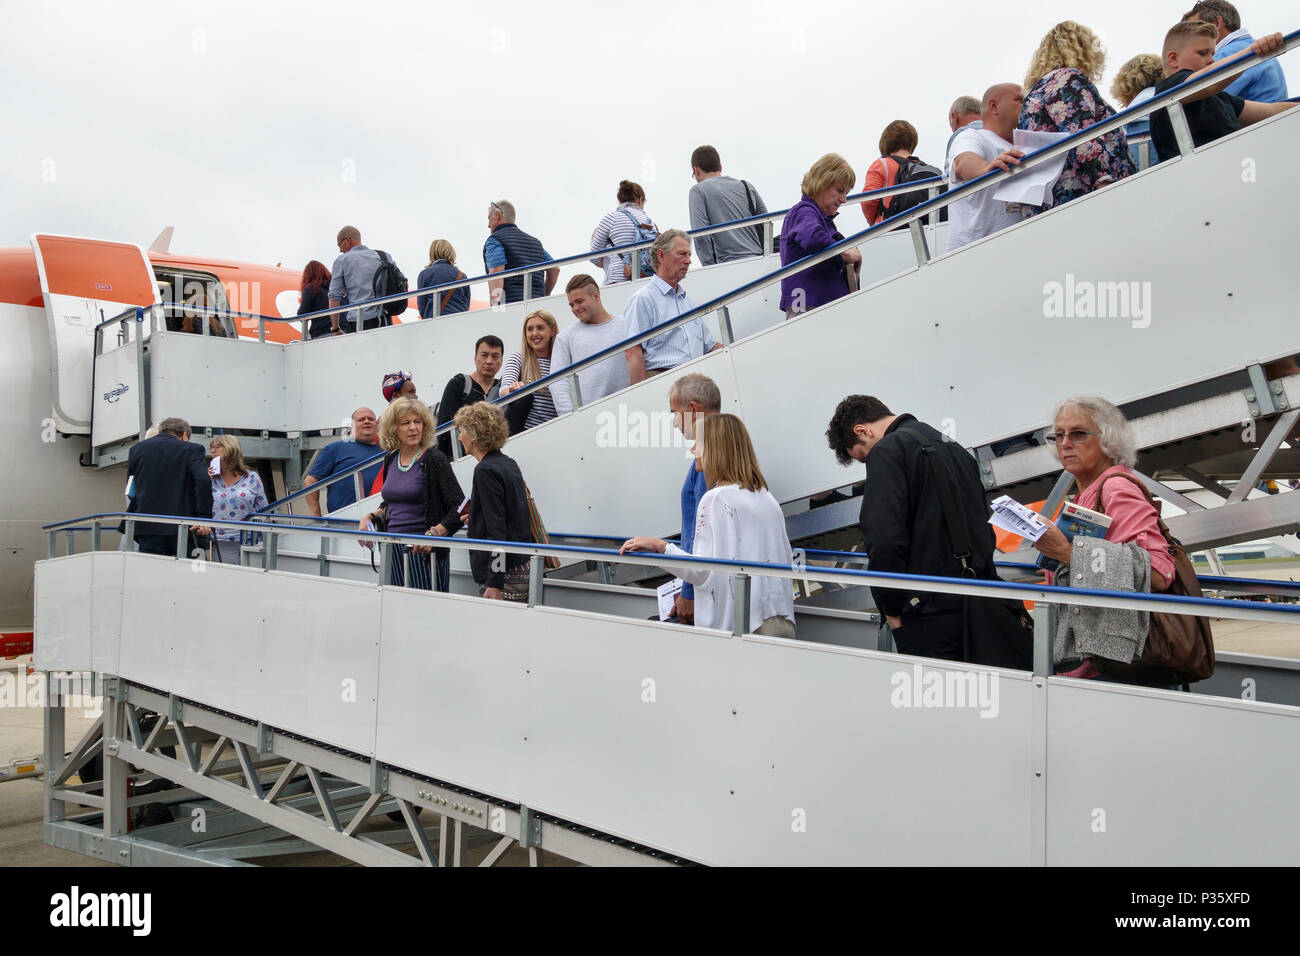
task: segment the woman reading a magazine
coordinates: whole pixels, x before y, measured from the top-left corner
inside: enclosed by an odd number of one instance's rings
[[[1150,558],[1150,590],[1165,591],[1174,575],[1174,561],[1167,541],[1159,529],[1157,512],[1138,485],[1131,466],[1136,463],[1136,444],[1129,424],[1118,407],[1098,397],[1077,397],[1060,402],[1053,416],[1054,428],[1047,435],[1065,471],[1073,475],[1079,490],[1074,501],[1082,507],[1103,512],[1112,519],[1104,539],[1119,544],[1131,542],[1145,550]],[[1034,545],[1040,552],[1068,566],[1074,553],[1072,543],[1053,523]],[[1097,677],[1100,672],[1086,658],[1080,666],[1062,675],[1085,678]]]

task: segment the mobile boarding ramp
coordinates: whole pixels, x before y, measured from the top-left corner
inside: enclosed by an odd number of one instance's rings
[[[1053,678],[1044,616],[1039,623],[1034,673],[963,666],[869,650],[755,636],[740,619],[733,634],[548,606],[540,556],[585,553],[616,564],[648,560],[611,552],[449,539],[452,549],[504,547],[531,555],[532,587],[528,606],[135,553],[90,551],[38,563],[36,661],[47,674],[53,701],[67,671],[91,673],[105,703],[102,727],[65,753],[61,706],[46,711],[46,841],[120,863],[230,862],[316,846],[367,864],[460,864],[479,840],[492,844],[483,863],[497,862],[517,841],[535,862],[545,853],[589,863],[1143,865],[1281,864],[1300,854],[1300,832],[1291,822],[1299,779],[1300,707]],[[946,593],[1006,595],[1040,602],[1151,609],[1297,625],[1300,609],[1167,597],[655,556],[655,563],[687,562],[733,574],[742,609],[752,574],[860,585],[898,582]],[[176,822],[130,831],[130,810],[147,802],[172,804]],[[153,516],[100,515],[50,527],[50,534],[86,526],[96,546],[104,526]],[[370,818],[394,806],[405,828],[376,832]],[[71,776],[102,756],[103,782],[72,783]],[[127,796],[131,773],[136,785],[155,777],[173,789]],[[281,527],[212,523],[277,536]],[[367,534],[384,546],[415,537]],[[355,541],[356,531],[321,531]]]

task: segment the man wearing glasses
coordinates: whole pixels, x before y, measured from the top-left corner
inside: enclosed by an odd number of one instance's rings
[[[975,460],[960,445],[908,413],[894,415],[878,398],[852,394],[839,403],[826,432],[828,443],[842,465],[855,461],[868,464],[859,526],[871,571],[996,580],[993,558],[995,538],[987,519],[989,511]],[[962,596],[872,586],[872,594],[900,653],[953,660],[964,660]],[[951,506],[961,517],[971,553],[961,561],[956,555],[930,456],[951,493]]]
[[[330,309],[344,304],[364,301],[374,298],[374,277],[381,263],[379,254],[362,244],[359,230],[352,226],[344,226],[337,235],[337,245],[340,252],[334,263],[328,294]],[[337,335],[357,331],[358,324],[364,329],[377,328],[380,323],[380,306],[374,305],[358,310],[330,315],[332,334]]]
[[[483,253],[486,272],[490,274],[550,261],[553,258],[536,238],[526,233],[515,224],[516,209],[507,199],[489,203],[488,226],[491,234],[485,242]],[[524,301],[524,275],[517,275],[506,278],[489,280],[490,301],[494,305]],[[531,283],[531,299],[550,295],[559,278],[559,267],[531,273],[528,277]]]

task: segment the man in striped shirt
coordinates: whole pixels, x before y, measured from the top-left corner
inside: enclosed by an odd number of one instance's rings
[[[651,250],[656,275],[632,296],[624,310],[629,336],[634,336],[689,312],[697,307],[680,285],[691,265],[691,245],[687,234],[679,229],[668,229],[657,238]],[[628,350],[628,363],[632,384],[668,370],[721,347],[701,315],[690,322],[656,336]]]

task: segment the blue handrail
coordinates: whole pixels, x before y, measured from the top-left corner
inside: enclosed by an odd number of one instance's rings
[[[1243,604],[1236,600],[1044,585],[904,573],[837,568],[798,568],[790,564],[639,552],[624,555],[615,550],[563,545],[452,537],[433,538],[429,536],[386,532],[314,528],[307,529],[349,539],[453,548],[460,550],[486,550],[542,556],[580,555],[618,563],[693,566],[715,570],[731,570],[751,574],[773,573],[776,577],[847,581],[873,585],[912,584],[919,590],[940,593],[965,593],[986,591],[993,595],[1022,594],[1051,603],[1069,603],[1064,597],[1085,597],[1110,601],[1117,607],[1169,606],[1222,609],[1225,617],[1241,616]],[[231,521],[151,514],[118,512],[93,514],[41,526],[50,535],[82,523],[123,520],[181,525],[200,524],[211,527],[269,534],[303,534],[304,527],[266,522]],[[1287,619],[1300,620],[1300,605],[1279,605],[1251,611]]]

